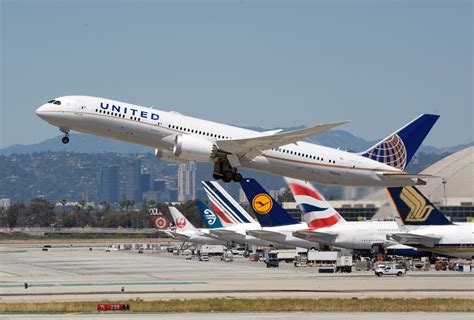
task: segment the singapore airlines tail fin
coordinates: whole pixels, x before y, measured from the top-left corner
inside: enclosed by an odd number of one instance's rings
[[[302,220],[307,223],[311,229],[317,229],[323,227],[329,227],[337,223],[345,222],[345,220],[325,199],[310,183],[301,180],[286,178],[285,179],[293,195],[298,206],[302,213]]]
[[[255,179],[249,178],[243,178],[240,183],[243,189],[252,209],[256,215],[257,219],[262,227],[271,227],[287,225],[298,224],[298,222],[291,217],[280,205],[280,204],[271,197],[268,193]]]
[[[428,134],[438,119],[440,115],[428,114],[423,114],[418,117],[397,131],[376,144],[371,148],[360,154],[363,156],[375,160],[400,169],[404,170],[425,138]]]
[[[197,230],[188,220],[176,207],[170,206],[169,209],[171,214],[173,218],[174,223],[176,227],[176,230],[180,232],[193,231],[197,231]]]
[[[218,216],[222,223],[224,227],[227,227],[235,224],[250,223],[257,223],[244,208],[236,201],[232,197],[218,182],[214,181],[201,181],[202,184],[209,198],[211,204],[214,211]]]
[[[435,207],[416,187],[408,186],[410,187],[394,187],[386,188],[394,206],[400,215],[401,220],[404,225],[449,225],[453,223],[448,220],[446,216]]]
[[[197,199],[196,204],[197,206],[202,219],[204,222],[205,226],[209,229],[222,228],[222,225],[220,220],[216,214],[202,201]]]

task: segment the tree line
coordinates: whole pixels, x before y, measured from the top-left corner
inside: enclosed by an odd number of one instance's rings
[[[80,201],[72,208],[66,206],[67,200],[60,201],[62,208],[56,208],[55,204],[43,198],[36,198],[27,203],[21,202],[14,203],[8,208],[0,209],[0,225],[4,228],[29,227],[60,227],[69,228],[73,227],[132,228],[153,228],[151,221],[149,211],[150,208],[157,208],[161,212],[172,222],[171,216],[169,212],[167,203],[158,203],[150,202],[137,207],[133,200],[124,200],[120,202],[120,209],[113,208],[111,205],[104,201],[100,206],[95,207],[89,206],[84,200]],[[188,218],[188,220],[197,227],[202,227],[202,222],[200,218],[198,210],[193,200],[175,206]]]

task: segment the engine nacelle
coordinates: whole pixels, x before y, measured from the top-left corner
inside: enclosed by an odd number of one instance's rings
[[[175,137],[173,152],[175,156],[188,161],[209,162],[217,156],[217,146],[212,142],[208,140],[193,136],[189,135],[182,135],[180,134]]]
[[[178,163],[187,163],[190,161],[185,160],[175,156],[171,150],[161,149],[155,149],[155,157],[159,158],[163,160]]]

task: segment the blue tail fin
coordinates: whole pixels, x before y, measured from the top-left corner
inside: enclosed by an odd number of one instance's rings
[[[402,221],[405,225],[447,225],[452,224],[443,213],[438,210],[416,187],[410,187],[394,187],[386,188],[393,203],[399,214]]]
[[[216,214],[203,202],[201,200],[197,200],[196,203],[197,206],[202,219],[204,222],[205,226],[209,229],[222,228],[222,225],[220,220]]]
[[[371,148],[362,153],[362,156],[375,160],[400,169],[404,170],[435,123],[438,119],[440,115],[428,114],[423,114],[377,144]]]
[[[270,227],[297,224],[298,222],[291,217],[267,192],[255,179],[249,178],[244,178],[240,182],[252,209],[262,227]]]

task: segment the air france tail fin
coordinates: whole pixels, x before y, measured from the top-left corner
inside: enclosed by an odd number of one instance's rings
[[[209,198],[211,204],[214,211],[218,216],[222,223],[224,227],[230,226],[235,224],[248,223],[257,223],[242,206],[234,199],[230,195],[218,182],[214,181],[201,181],[202,184]]]
[[[173,218],[173,220],[177,230],[181,232],[189,231],[193,231],[197,230],[188,220],[176,207],[170,206],[169,209],[171,214]]]
[[[287,225],[298,224],[298,222],[291,217],[280,205],[280,204],[271,197],[268,193],[255,179],[249,178],[243,178],[240,183],[244,191],[252,209],[254,212],[259,222],[262,227],[270,227]]]
[[[153,226],[158,229],[161,230],[169,229],[170,224],[167,218],[156,208],[150,208],[149,210],[150,216],[152,223]]]
[[[202,219],[204,222],[205,226],[209,229],[222,228],[222,225],[220,220],[217,216],[203,201],[197,199],[196,204],[197,206]]]
[[[345,222],[345,220],[324,198],[310,183],[296,179],[286,178],[285,179],[293,195],[298,206],[302,213],[302,220],[306,222],[311,229],[316,229],[324,227],[329,227],[337,223]]]
[[[381,141],[366,151],[361,153],[362,156],[375,160],[400,169],[404,170],[435,123],[438,119],[440,115],[428,114],[423,114],[406,125],[391,135]]]
[[[416,187],[408,186],[410,187],[394,187],[386,188],[394,206],[400,215],[401,220],[404,225],[448,225],[452,224],[443,213],[438,210]]]

